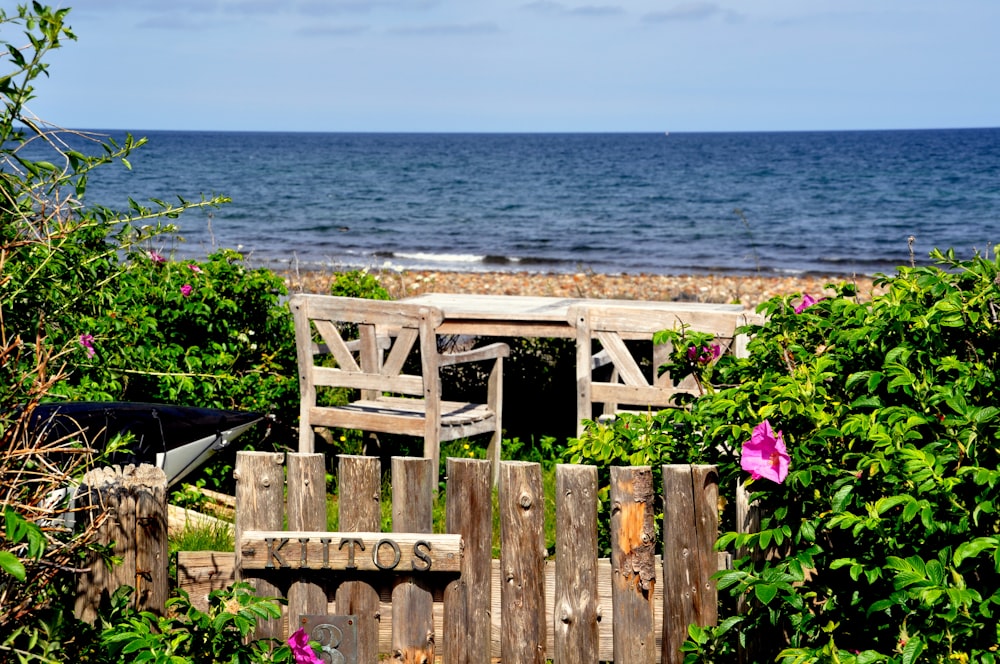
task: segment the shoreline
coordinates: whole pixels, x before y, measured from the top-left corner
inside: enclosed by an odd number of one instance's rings
[[[678,301],[741,304],[750,309],[775,296],[809,293],[815,297],[833,295],[827,285],[847,282],[856,284],[859,298],[866,301],[879,292],[870,276],[845,275],[749,276],[707,274],[673,275],[644,274],[550,273],[500,271],[492,272],[471,272],[420,270],[369,270],[395,299],[433,292],[664,301]],[[278,271],[291,292],[329,293],[332,280],[339,270],[293,271]]]

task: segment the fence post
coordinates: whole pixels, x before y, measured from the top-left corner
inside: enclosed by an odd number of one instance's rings
[[[168,593],[167,560],[166,476],[163,470],[147,464],[136,467],[130,464],[123,469],[118,466],[94,469],[84,476],[77,498],[81,505],[92,505],[98,509],[88,511],[89,518],[106,513],[107,517],[99,528],[97,540],[100,544],[113,545],[111,552],[123,562],[110,569],[95,555],[89,559],[89,571],[79,578],[75,610],[78,617],[89,622],[95,621],[98,608],[120,586],[126,585],[136,589],[132,601],[135,610],[162,613]]]
[[[557,529],[555,595],[553,624],[555,660],[559,662],[598,662],[599,656],[598,621],[599,621],[597,555],[597,468],[593,466],[558,464],[556,468],[556,525]]]
[[[327,531],[325,463],[323,454],[289,453],[287,459],[288,528],[292,531]],[[296,630],[301,615],[322,615],[328,613],[328,600],[324,586],[319,580],[315,572],[308,572],[292,579],[288,592],[288,610],[290,631]]]
[[[505,461],[500,464],[499,503],[501,538],[501,659],[506,664],[544,664],[546,651],[545,588],[544,569],[546,553],[544,538],[544,495],[542,486],[540,465],[536,463]]]
[[[381,528],[381,463],[377,456],[338,455],[338,493],[339,531],[344,532],[378,532]],[[370,582],[359,580],[346,580],[337,587],[335,598],[337,614],[357,615],[358,659],[359,664],[376,664],[379,655],[380,599],[378,591]]]
[[[260,597],[278,597],[282,595],[281,591],[268,575],[242,569],[242,554],[240,543],[243,533],[252,530],[277,531],[283,529],[284,513],[284,491],[283,454],[270,452],[238,451],[234,476],[236,483],[235,565],[237,581],[244,580],[252,584]],[[259,622],[255,634],[257,638],[271,637],[284,638],[281,618]]]
[[[464,544],[461,577],[447,584],[444,594],[444,612],[443,659],[445,664],[490,664],[491,634],[490,610],[491,606],[492,510],[492,480],[491,463],[487,460],[447,458],[446,529],[448,533],[461,534]]]
[[[656,538],[654,518],[655,506],[652,470],[649,466],[633,467],[616,467],[611,467],[610,514],[613,620],[613,656],[616,664],[647,664],[656,660],[654,591],[656,580],[656,565],[655,560]]]
[[[693,623],[704,626],[714,625],[717,620],[717,589],[711,577],[718,569],[718,557],[713,548],[718,535],[718,476],[714,466],[696,465],[664,465],[662,469],[664,489],[663,562],[664,604],[661,661],[665,664],[681,664],[684,659],[679,647],[687,637],[687,626]]]
[[[392,591],[393,611],[392,634],[392,653],[394,661],[407,662],[435,662],[435,640],[433,614],[433,590],[426,580],[417,576],[398,575]],[[393,532],[431,533],[433,524],[432,503],[435,490],[436,460],[428,458],[393,457],[391,461]]]

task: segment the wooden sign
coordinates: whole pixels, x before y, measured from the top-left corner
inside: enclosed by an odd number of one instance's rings
[[[450,534],[357,532],[273,531],[245,531],[239,541],[243,569],[263,569],[330,570],[413,573],[432,572],[460,572],[463,543],[460,535]]]

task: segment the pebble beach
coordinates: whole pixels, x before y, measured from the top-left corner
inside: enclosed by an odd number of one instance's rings
[[[607,299],[737,303],[751,309],[772,297],[808,293],[815,298],[833,294],[828,285],[846,282],[855,283],[859,298],[868,299],[877,292],[871,277],[845,275],[827,276],[809,275],[776,277],[725,275],[688,275],[569,273],[414,271],[372,270],[394,300],[429,292],[543,296]],[[329,293],[330,285],[336,273],[332,271],[304,271],[284,274],[290,292]]]

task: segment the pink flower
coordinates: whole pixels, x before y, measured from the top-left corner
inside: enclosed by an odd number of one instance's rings
[[[315,652],[309,645],[309,638],[304,629],[300,628],[289,637],[288,643],[293,653],[295,664],[323,664],[323,660],[316,656]]]
[[[774,433],[769,422],[765,419],[753,429],[751,439],[743,444],[741,456],[741,468],[751,473],[752,479],[766,478],[778,483],[783,482],[788,474],[790,459],[783,440],[782,432]]]
[[[189,264],[188,267],[191,270],[195,273],[202,273],[203,270],[197,265],[193,264]]]
[[[86,349],[86,353],[88,358],[93,358],[95,355],[95,350],[93,346],[94,337],[90,334],[82,334],[79,338],[79,344]]]
[[[148,253],[150,259],[155,263],[163,263],[167,260],[163,256],[154,250],[150,250]]]
[[[190,296],[194,288],[189,284],[185,284],[180,287],[181,296],[186,297]]]
[[[721,354],[721,347],[717,344],[711,344],[711,346],[703,346],[699,348],[694,346],[690,347],[687,352],[688,361],[696,361],[702,364],[706,364],[718,358]]]
[[[804,293],[801,302],[796,306],[794,310],[796,314],[800,314],[806,309],[812,306],[818,302],[818,300],[807,293]]]

